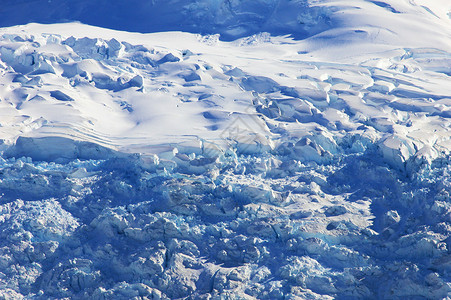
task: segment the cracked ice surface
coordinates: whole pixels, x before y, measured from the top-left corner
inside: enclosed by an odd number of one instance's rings
[[[425,1],[324,1],[323,6],[335,28],[323,28],[304,41],[262,33],[228,42],[220,40],[218,35],[200,35],[181,32],[142,34],[113,31],[79,24],[29,25],[0,29],[0,274],[0,299],[63,299],[363,299],[450,298],[451,201],[450,121],[451,113],[451,73],[449,4],[436,0],[426,6]],[[259,7],[246,7],[239,1],[231,2],[245,14]]]

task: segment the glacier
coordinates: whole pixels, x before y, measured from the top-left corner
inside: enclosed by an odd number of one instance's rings
[[[375,1],[357,0],[295,1],[136,1],[5,1],[0,12],[0,277],[0,299],[446,299],[451,297],[451,120],[451,4],[444,0]]]

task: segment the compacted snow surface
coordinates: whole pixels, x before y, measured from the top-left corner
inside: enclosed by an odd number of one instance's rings
[[[141,7],[134,0],[123,12],[119,4],[96,1],[109,15],[94,24],[117,29],[151,32],[146,34],[117,31],[75,23],[39,25],[33,24],[0,28],[0,299],[419,299],[440,299],[451,297],[451,4],[446,0],[398,0],[254,1],[150,1]],[[7,1],[0,13],[9,16],[2,24],[12,25],[24,22],[18,9],[36,10],[35,18],[25,19],[50,23],[69,19],[59,7],[75,5],[66,1]],[[78,1],[85,10],[75,11],[73,19],[88,23],[95,17],[86,1]],[[160,17],[143,24],[137,16],[140,11]],[[136,23],[123,21],[126,16],[136,16]],[[182,30],[174,32],[155,32],[170,29]]]

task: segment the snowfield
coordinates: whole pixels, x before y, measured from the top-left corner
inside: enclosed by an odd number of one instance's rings
[[[451,297],[451,5],[447,0],[224,1],[132,1],[128,7],[97,0],[98,10],[109,15],[97,20],[88,1],[81,1],[73,14],[58,8],[76,5],[70,1],[7,1],[0,14],[4,27],[31,21],[54,24],[31,24],[0,28],[0,299],[445,299]],[[32,20],[16,11],[37,11]],[[89,24],[55,22],[76,19]]]

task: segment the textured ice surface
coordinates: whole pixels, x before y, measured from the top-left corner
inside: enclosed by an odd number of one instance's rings
[[[293,9],[308,4],[303,1],[191,1],[151,1],[144,10],[159,7],[160,21],[175,10],[183,10],[183,29],[212,35],[181,33],[132,34],[78,24],[30,25],[0,29],[0,298],[11,299],[441,299],[451,296],[451,169],[450,150],[451,84],[450,4],[445,1],[346,1],[311,1],[304,11]],[[138,13],[131,0],[126,10],[117,12],[120,2],[88,2],[113,12],[112,17]],[[59,12],[52,20],[64,18],[65,12],[56,8],[74,3],[53,1],[46,4],[54,10],[36,10],[36,20]],[[43,7],[43,2],[6,1],[1,14],[14,12],[21,7]],[[285,31],[305,34],[311,37],[302,41],[274,35]],[[229,39],[239,36],[243,38],[224,43],[217,33]],[[73,16],[93,17],[81,10]],[[199,20],[206,21],[200,28],[192,29]],[[289,23],[300,14],[296,24]]]
[[[287,298],[384,298],[421,296],[427,298],[442,298],[449,294],[449,197],[451,168],[449,159],[436,160],[407,177],[401,172],[389,167],[370,150],[367,154],[344,156],[342,162],[328,165],[305,164],[281,155],[251,156],[225,156],[213,164],[214,171],[196,175],[177,165],[171,172],[161,163],[149,163],[147,157],[133,156],[103,160],[73,161],[67,164],[34,162],[30,159],[8,159],[2,163],[2,199],[0,224],[2,235],[0,253],[2,293],[33,296],[39,298],[120,298],[147,297],[151,299],[192,297],[196,298],[223,297],[270,299]]]

